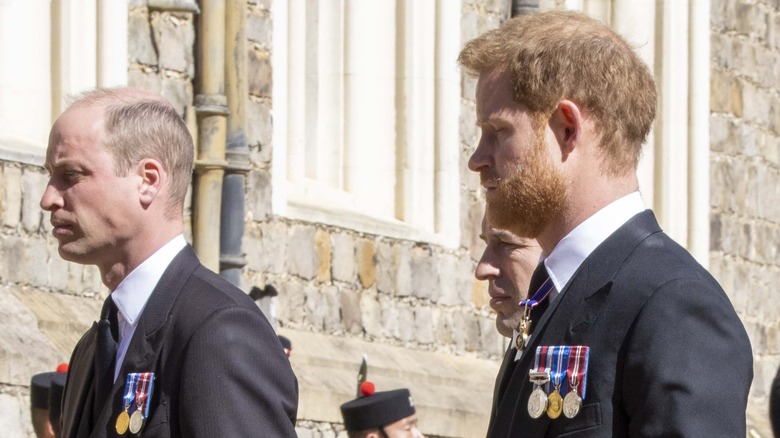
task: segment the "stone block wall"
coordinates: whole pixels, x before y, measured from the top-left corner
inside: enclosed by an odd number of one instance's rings
[[[754,351],[754,382],[751,390],[749,414],[752,428],[763,436],[772,436],[766,419],[768,390],[780,363],[780,307],[777,303],[776,285],[780,282],[780,260],[777,255],[780,237],[780,77],[777,73],[780,66],[780,2],[773,0],[712,0],[711,7],[711,174],[711,270],[728,292],[746,326]]]

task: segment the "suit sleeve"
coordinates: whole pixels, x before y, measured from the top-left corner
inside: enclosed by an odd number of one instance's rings
[[[707,281],[685,279],[672,281],[664,285],[651,296],[639,314],[631,333],[625,354],[621,392],[629,424],[629,435],[633,437],[660,436],[746,436],[746,420],[745,413],[748,393],[752,379],[752,352],[746,333],[725,293]]]
[[[289,363],[270,325],[259,312],[237,306],[223,308],[210,315],[191,337],[183,359],[179,417],[183,436],[192,437],[295,437],[295,424],[297,404],[297,382]]]

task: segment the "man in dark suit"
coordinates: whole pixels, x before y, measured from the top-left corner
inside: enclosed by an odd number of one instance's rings
[[[52,235],[58,240],[60,256],[76,263],[96,265],[109,292],[99,321],[83,336],[73,351],[63,399],[63,436],[71,438],[143,435],[147,437],[293,437],[297,406],[297,382],[275,332],[250,297],[201,265],[183,236],[182,211],[193,165],[193,144],[183,120],[167,102],[146,92],[127,88],[94,91],[81,97],[57,119],[51,131],[45,166],[51,175],[40,206],[51,213]]]
[[[752,379],[751,348],[745,330],[723,289],[688,253],[661,231],[652,212],[644,208],[635,174],[641,148],[655,118],[656,92],[651,73],[625,40],[610,29],[583,14],[559,11],[521,16],[465,44],[458,62],[478,78],[476,93],[477,124],[481,129],[481,138],[468,167],[481,175],[491,225],[539,240],[544,257],[531,279],[529,298],[522,303],[524,318],[513,361],[507,368],[508,377],[500,385],[488,432],[488,437],[745,436],[747,396]]]

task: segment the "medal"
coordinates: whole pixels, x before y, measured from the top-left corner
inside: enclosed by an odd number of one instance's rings
[[[559,417],[562,412],[562,405],[563,401],[561,396],[559,392],[559,388],[557,386],[548,398],[547,414],[551,419],[555,419]]]
[[[566,372],[569,377],[568,382],[570,390],[563,400],[563,414],[568,418],[573,418],[580,412],[582,405],[582,401],[585,396],[589,347],[585,346],[572,346],[570,349],[569,359]]]
[[[528,412],[531,418],[536,419],[540,418],[547,408],[548,400],[547,396],[541,388],[537,386],[532,392],[529,398],[528,407]]]
[[[123,435],[127,432],[130,420],[129,410],[134,399],[136,384],[138,380],[138,373],[131,373],[127,375],[125,387],[123,394],[123,410],[117,417],[115,425],[116,434]]]
[[[534,367],[529,373],[529,380],[535,385],[529,397],[528,404],[528,413],[531,418],[536,419],[541,417],[548,407],[548,397],[544,387],[550,380],[550,373],[548,353],[548,347],[544,346],[539,346],[536,350],[536,354],[534,362]]]
[[[545,300],[554,286],[552,280],[548,277],[546,281],[540,286],[530,299],[522,300],[519,304],[523,309],[523,318],[517,328],[518,335],[515,341],[515,346],[521,354],[528,345],[530,341],[532,321],[530,315],[532,309]]]
[[[566,346],[549,346],[550,380],[551,384],[554,388],[552,392],[548,397],[547,415],[552,419],[556,419],[561,415],[563,406],[563,398],[561,392],[561,387],[567,372],[568,360],[570,347]]]
[[[568,418],[573,418],[579,413],[582,404],[582,400],[577,393],[575,387],[571,392],[567,393],[563,401],[563,414]]]
[[[130,373],[137,380],[133,393],[136,410],[130,415],[129,422],[129,431],[133,434],[138,434],[144,426],[147,415],[148,415],[150,394],[151,394],[153,385],[154,373],[149,372],[145,373]]]
[[[124,435],[127,431],[130,420],[130,418],[128,414],[128,410],[126,409],[119,414],[116,421],[115,428],[118,435]]]
[[[134,434],[138,434],[143,426],[145,420],[143,415],[139,409],[137,409],[130,418],[129,427],[130,432]]]

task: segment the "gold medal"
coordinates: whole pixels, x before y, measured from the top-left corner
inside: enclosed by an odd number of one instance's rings
[[[563,400],[561,396],[560,397],[559,387],[556,386],[553,392],[549,395],[548,399],[547,412],[548,416],[552,419],[556,419],[561,415],[562,411]]]
[[[130,420],[128,413],[129,406],[127,409],[121,412],[118,416],[116,420],[115,429],[118,435],[123,435],[127,432]]]
[[[582,400],[577,393],[575,387],[573,391],[569,392],[564,398],[563,403],[563,414],[568,418],[573,418],[579,413],[582,404]]]
[[[515,341],[515,345],[518,351],[522,353],[529,343],[531,323],[532,323],[530,316],[530,307],[524,305],[524,315],[522,320],[518,326],[517,330],[518,334]]]
[[[129,423],[129,428],[130,432],[134,434],[138,434],[143,426],[145,418],[141,412],[143,406],[141,406],[131,415]]]

